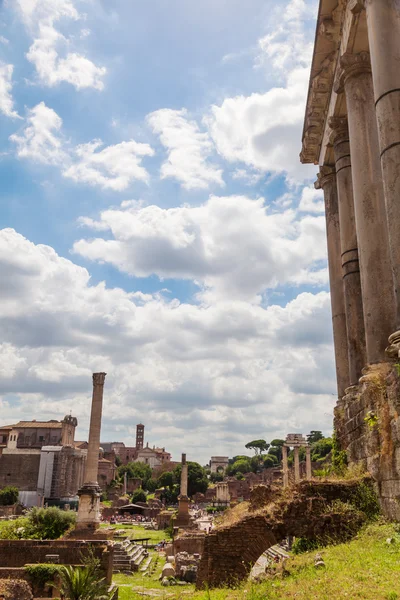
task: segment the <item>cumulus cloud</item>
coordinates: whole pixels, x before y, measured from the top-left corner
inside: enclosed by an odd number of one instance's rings
[[[301,294],[286,306],[263,306],[233,298],[217,301],[213,305],[180,303],[175,299],[169,301],[159,294],[131,294],[119,289],[92,283],[87,270],[58,255],[49,246],[35,245],[11,229],[0,231],[0,329],[1,341],[0,400],[3,421],[25,418],[60,418],[71,409],[82,425],[77,435],[87,435],[91,387],[91,371],[105,370],[108,374],[106,379],[103,433],[105,439],[133,440],[135,423],[144,419],[148,441],[168,446],[176,458],[184,448],[195,460],[207,461],[211,452],[237,454],[254,434],[271,439],[293,430],[307,431],[318,426],[329,430],[331,409],[334,403],[334,379],[330,325],[330,301],[327,292]],[[10,394],[19,401],[11,405],[7,400]]]
[[[69,51],[71,44],[71,38],[67,38],[57,30],[55,24],[63,19],[78,21],[81,17],[71,0],[18,0],[19,9],[25,24],[34,39],[27,53],[27,59],[35,66],[39,80],[45,85],[52,87],[64,81],[73,85],[76,89],[89,88],[100,90],[104,88],[104,77],[106,73],[106,67],[100,67],[78,52]]]
[[[299,204],[299,210],[302,212],[323,213],[325,209],[324,210],[323,191],[321,190],[317,190],[312,186],[308,186],[303,188]]]
[[[28,158],[38,163],[51,164],[60,164],[65,160],[67,155],[63,149],[63,143],[60,134],[62,124],[62,120],[54,110],[46,106],[43,101],[28,111],[27,120],[27,125],[21,134],[14,134],[10,136],[10,140],[17,144],[17,155],[21,158]]]
[[[207,202],[197,207],[184,206],[170,209],[165,209],[155,206],[124,206],[102,212],[99,221],[84,221],[86,225],[97,231],[108,228],[114,239],[81,239],[74,244],[74,251],[89,259],[113,264],[122,271],[136,276],[145,277],[156,273],[159,277],[192,279],[222,297],[253,298],[267,288],[271,288],[289,281],[294,284],[307,283],[319,285],[326,283],[326,269],[319,264],[325,257],[326,250],[325,233],[325,223],[323,217],[305,216],[299,219],[294,211],[273,212],[265,207],[263,199],[253,200],[243,196],[220,197],[212,196]]]
[[[213,165],[208,161],[208,157],[216,150],[207,132],[201,132],[197,123],[189,118],[186,110],[160,109],[148,115],[147,120],[153,131],[160,136],[161,143],[168,151],[168,158],[161,168],[161,178],[176,178],[185,189],[205,189],[212,185],[224,185],[222,177],[222,170]]]
[[[148,173],[141,165],[142,158],[146,156],[153,156],[154,152],[148,144],[139,143],[132,140],[109,146],[99,150],[104,145],[100,139],[77,146],[74,151],[77,158],[76,162],[63,171],[63,175],[76,181],[117,191],[125,190],[133,180],[139,180],[147,183],[149,178]]]
[[[4,63],[0,61],[0,112],[9,117],[14,118],[19,118],[18,113],[14,109],[14,104],[12,96],[12,83],[13,65]]]
[[[27,124],[20,134],[14,134],[9,137],[17,146],[17,155],[21,158],[27,158],[39,163],[59,165],[64,176],[74,181],[117,191],[125,190],[134,179],[148,183],[148,173],[141,163],[143,157],[151,156],[155,153],[148,144],[139,143],[132,140],[114,145],[107,146],[99,150],[103,145],[102,140],[94,140],[88,143],[79,145],[73,148],[65,142],[62,133],[62,118],[54,111],[42,102],[28,111]]]
[[[315,175],[315,167],[301,165],[299,159],[299,143],[304,114],[309,77],[309,64],[312,50],[313,30],[307,26],[306,16],[313,14],[314,0],[308,3],[303,0],[290,0],[283,11],[281,6],[271,18],[268,33],[259,40],[259,51],[256,62],[257,66],[265,65],[274,73],[274,82],[279,81],[282,85],[272,87],[265,92],[254,93],[248,96],[239,95],[225,99],[220,105],[213,105],[204,120],[220,155],[230,162],[243,164],[262,173],[285,174],[290,184],[298,184]]]

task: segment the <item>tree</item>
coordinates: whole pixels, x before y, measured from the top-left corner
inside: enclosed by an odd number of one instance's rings
[[[60,537],[75,524],[76,518],[76,513],[72,511],[64,511],[57,507],[42,508],[34,507],[28,511],[27,516],[26,536],[35,539],[56,539]]]
[[[271,440],[271,444],[267,454],[275,456],[278,463],[282,460],[282,448],[285,442],[285,440],[276,438],[278,439]]]
[[[219,482],[223,481],[224,478],[222,473],[217,472],[215,473],[211,473],[210,476],[210,481],[213,483]]]
[[[323,439],[325,437],[324,436],[321,431],[317,430],[311,430],[309,434],[306,436],[307,440],[310,445]]]
[[[143,489],[147,489],[147,482],[151,477],[152,471],[149,465],[144,463],[136,462],[131,462],[126,465],[118,466],[117,473],[117,477],[121,482],[126,471],[128,479],[138,478],[142,479],[142,485]]]
[[[276,461],[275,461],[273,456],[271,455],[265,455],[263,463],[265,468],[270,468],[275,466],[276,465]]]
[[[0,505],[3,506],[8,506],[16,504],[18,500],[19,492],[17,487],[11,486],[7,486],[0,490]]]
[[[135,504],[135,503],[140,502],[146,502],[146,495],[143,489],[142,488],[138,488],[138,489],[134,491],[131,498],[131,502]]]
[[[324,459],[333,449],[333,442],[332,438],[322,438],[312,444],[311,449],[311,460],[316,461]]]
[[[208,486],[208,480],[206,472],[204,468],[200,464],[196,462],[188,461],[188,495],[191,496],[198,492],[203,493],[207,490]],[[182,465],[178,465],[173,472],[175,482],[180,485]]]
[[[245,448],[254,450],[255,454],[257,455],[267,451],[269,447],[269,445],[266,441],[262,439],[257,439],[259,440],[254,440],[250,442],[245,445]]]
[[[158,482],[158,480],[153,478],[151,478],[147,481],[146,486],[146,488],[148,492],[153,493],[159,487]]]
[[[171,490],[175,482],[174,479],[174,473],[170,471],[166,471],[161,474],[157,481],[158,487],[167,487]]]
[[[232,465],[231,470],[233,475],[240,473],[245,474],[243,473],[248,473],[251,471],[251,467],[250,460],[247,458],[240,458]]]

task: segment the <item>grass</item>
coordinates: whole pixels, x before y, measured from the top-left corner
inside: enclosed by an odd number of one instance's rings
[[[250,600],[331,600],[400,600],[400,525],[389,524],[382,521],[368,525],[351,542],[328,547],[320,550],[326,566],[321,569],[314,568],[315,551],[290,558],[286,565],[287,573],[285,577],[275,577],[259,584],[252,584],[248,582],[236,590],[224,589],[196,592],[193,585],[163,588],[157,579],[164,561],[160,559],[158,571],[152,578],[144,577],[140,572],[132,576],[116,575],[114,581],[121,585],[119,600],[138,600],[144,597],[137,591],[152,589],[158,591],[157,598],[175,600]],[[395,540],[390,544],[386,543],[388,538]]]
[[[99,526],[102,528],[111,528],[117,530],[122,530],[126,531],[127,537],[133,540],[143,538],[150,538],[149,541],[150,544],[156,544],[165,539],[168,543],[169,539],[167,533],[163,530],[156,530],[148,529],[141,525],[131,524],[123,525],[125,524],[118,524],[112,525],[104,523]]]

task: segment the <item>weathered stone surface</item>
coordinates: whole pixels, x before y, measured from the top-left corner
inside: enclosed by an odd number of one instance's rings
[[[383,512],[390,518],[400,519],[400,379],[395,366],[390,363],[383,363],[369,367],[365,370],[358,386],[353,386],[338,404],[335,410],[335,428],[338,441],[342,449],[347,450],[349,465],[358,465],[367,470],[375,481]],[[371,414],[376,416],[371,420]]]
[[[166,563],[163,568],[162,571],[162,577],[175,577],[175,570],[174,566],[170,563]]]
[[[204,539],[204,547],[198,571],[196,584],[199,589],[204,587],[233,586],[248,577],[252,567],[263,552],[287,536],[344,539],[354,534],[366,518],[360,513],[352,512],[347,515],[334,509],[328,510],[330,502],[338,499],[344,501],[354,494],[359,482],[332,483],[320,485],[316,482],[305,481],[292,490],[292,496],[289,500],[284,497],[275,499],[274,511],[253,515],[249,515],[234,525],[216,529]]]
[[[33,595],[31,589],[29,585],[26,581],[20,580],[2,580],[0,583],[0,597],[5,600],[33,600]]]
[[[249,510],[254,511],[259,509],[265,506],[271,502],[274,495],[274,492],[271,486],[259,485],[255,487],[251,490],[250,501],[250,506]]]

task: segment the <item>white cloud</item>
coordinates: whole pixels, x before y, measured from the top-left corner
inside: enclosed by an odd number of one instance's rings
[[[9,117],[14,118],[19,118],[18,113],[14,109],[14,105],[12,95],[12,83],[13,65],[0,62],[0,112]]]
[[[74,251],[89,259],[111,263],[122,271],[136,276],[145,277],[155,274],[160,277],[193,279],[206,288],[202,297],[208,299],[212,296],[248,299],[253,299],[266,288],[272,288],[285,283],[300,284],[307,283],[321,285],[326,284],[326,269],[318,264],[325,259],[326,248],[325,235],[325,222],[323,217],[305,216],[299,220],[294,211],[272,212],[265,208],[263,199],[253,200],[243,196],[221,197],[212,196],[208,202],[196,207],[183,206],[178,208],[164,209],[154,206],[130,206],[107,210],[101,213],[100,221],[91,222],[95,231],[108,228],[113,233],[113,239],[81,239],[74,244]],[[89,227],[91,223],[87,218],[83,223]]]
[[[303,188],[300,200],[299,207],[299,211],[303,212],[320,213],[324,213],[323,190],[317,190],[312,186],[308,186]]]
[[[74,153],[79,159],[65,170],[62,175],[75,181],[116,191],[125,190],[133,180],[139,180],[147,183],[149,178],[148,173],[141,163],[143,157],[155,155],[153,149],[147,144],[136,142],[132,140],[103,148],[99,150],[103,143],[100,139],[80,145],[75,148]]]
[[[88,143],[79,145],[73,148],[64,140],[62,133],[62,118],[54,111],[42,102],[28,111],[27,124],[21,133],[11,135],[10,140],[17,144],[17,157],[27,158],[40,163],[58,165],[62,170],[63,176],[76,182],[118,191],[125,190],[134,179],[147,183],[149,178],[148,171],[141,165],[142,157],[153,156],[154,150],[147,144],[139,143],[132,140],[114,145],[107,146],[100,150],[103,145],[102,140],[94,140]]]
[[[1,340],[0,399],[2,422],[12,422],[21,418],[60,418],[72,409],[80,421],[79,438],[86,438],[90,407],[91,371],[106,370],[106,377],[102,438],[132,441],[135,424],[142,420],[146,425],[146,439],[171,450],[176,458],[184,449],[193,460],[207,461],[211,453],[234,454],[244,451],[244,444],[253,437],[264,437],[269,440],[295,430],[306,432],[317,427],[329,431],[332,419],[328,414],[334,403],[334,375],[330,326],[330,302],[328,293],[302,294],[285,306],[263,306],[226,298],[209,306],[168,301],[158,294],[130,294],[120,289],[107,288],[103,283],[92,285],[87,270],[59,256],[49,246],[35,245],[11,229],[0,231],[0,330]],[[9,401],[10,394],[19,400]]]
[[[309,68],[313,49],[313,40],[309,32],[304,28],[307,18],[314,18],[315,10],[315,1],[307,2],[303,0],[290,0],[282,15],[282,7],[277,7],[275,15],[270,20],[270,31],[259,40],[259,53],[257,59],[258,66],[264,66],[275,69],[277,75],[285,77],[288,71],[298,67],[304,67]]]
[[[81,18],[73,3],[69,0],[18,0],[19,7],[24,21],[34,40],[27,54],[27,58],[35,67],[40,81],[45,85],[51,87],[64,81],[73,85],[76,89],[91,88],[101,90],[105,87],[103,80],[106,73],[106,68],[97,66],[90,60],[78,52],[67,51],[71,44],[71,38],[67,38],[56,29],[55,25],[58,21],[66,19],[77,21]],[[61,56],[59,52],[64,52],[66,56]],[[87,36],[83,33],[82,39]],[[90,31],[86,28],[83,32]]]
[[[286,173],[290,181],[301,181],[310,177],[316,168],[301,165],[299,159],[299,141],[301,137],[301,128],[304,117],[304,110],[309,73],[307,69],[296,69],[290,73],[286,87],[274,88],[263,94],[255,93],[249,96],[240,96],[225,99],[221,106],[213,105],[209,114],[205,119],[213,139],[220,154],[227,160],[234,163],[241,162],[257,170],[274,173]]]
[[[46,106],[44,102],[41,102],[33,108],[29,110],[27,118],[27,124],[21,135],[16,134],[10,135],[10,140],[16,143],[17,147],[17,155],[21,158],[29,158],[36,162],[47,164],[59,164],[66,160],[67,156],[63,149],[63,143],[60,134],[62,124],[62,120],[53,109]]]
[[[7,45],[9,44],[9,40],[3,36],[1,34],[0,37],[0,43],[5,44],[3,45]]]
[[[189,120],[187,110],[160,109],[148,115],[147,120],[153,131],[159,135],[162,144],[168,151],[168,158],[161,168],[161,178],[174,178],[181,182],[184,189],[206,189],[211,185],[224,185],[222,177],[222,170],[209,162],[208,158],[216,151],[207,132],[201,132],[195,120]]]

